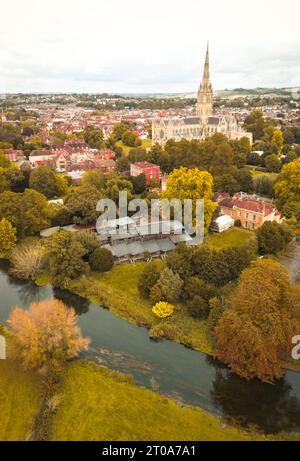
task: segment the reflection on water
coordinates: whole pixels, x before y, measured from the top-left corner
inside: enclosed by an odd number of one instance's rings
[[[78,323],[84,335],[92,339],[91,347],[84,357],[119,371],[132,374],[137,384],[169,396],[180,402],[198,406],[210,412],[224,417],[229,421],[234,421],[244,426],[253,426],[268,433],[300,431],[300,373],[287,372],[285,378],[273,385],[265,384],[258,381],[247,382],[232,373],[224,366],[210,357],[172,342],[164,340],[160,342],[151,341],[147,330],[131,324],[115,316],[110,312],[88,302],[87,300],[73,294],[47,286],[39,288],[30,282],[16,280],[8,274],[8,265],[0,260],[0,322],[6,321],[13,307],[21,304],[25,309],[33,302],[54,297],[61,300],[67,305],[74,308],[78,316]]]
[[[300,431],[300,405],[299,398],[296,397],[291,386],[284,379],[273,385],[262,383],[257,380],[246,382],[242,380],[236,375],[224,368],[218,370],[212,386],[211,395],[214,402],[221,410],[228,420],[233,420],[244,426],[251,425],[268,432],[281,432],[293,430],[294,431]]]
[[[78,316],[83,314],[87,314],[89,310],[89,304],[90,304],[88,300],[77,295],[58,288],[53,288],[54,297],[59,300],[60,300],[66,305],[73,308]]]

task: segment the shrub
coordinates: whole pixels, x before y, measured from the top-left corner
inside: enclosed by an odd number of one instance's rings
[[[158,282],[154,285],[150,291],[150,296],[152,301],[154,302],[158,301],[163,300],[171,302],[175,302],[179,300],[182,292],[183,285],[183,281],[178,274],[176,274],[170,269],[166,267],[161,273]]]
[[[157,317],[162,318],[166,318],[172,316],[172,315],[174,311],[174,306],[167,302],[163,302],[163,301],[155,304],[155,305],[152,309],[153,312]]]
[[[141,294],[143,296],[148,299],[150,295],[150,291],[157,282],[158,282],[162,268],[162,264],[161,261],[153,261],[149,263],[148,263],[143,270],[140,277],[138,287]]]
[[[89,263],[92,270],[100,272],[107,272],[111,270],[113,268],[114,262],[112,253],[108,249],[100,247],[99,247],[92,253],[89,259]]]
[[[287,244],[291,241],[292,233],[287,229],[283,226],[278,224],[275,222],[265,222],[257,231],[257,236],[259,251],[261,255],[268,254],[275,254],[281,251],[286,248]]]
[[[100,243],[98,239],[98,235],[94,232],[89,230],[82,230],[76,234],[76,238],[79,243],[86,249],[87,253],[87,255],[91,255],[96,249],[100,247]]]
[[[21,279],[28,279],[30,278],[34,280],[41,273],[43,269],[45,264],[46,254],[45,248],[39,243],[32,244],[22,245],[15,248],[10,255],[11,269],[12,274]]]

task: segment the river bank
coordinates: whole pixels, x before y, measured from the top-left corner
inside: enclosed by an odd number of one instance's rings
[[[168,340],[151,341],[148,330],[144,327],[139,327],[116,316],[111,312],[69,292],[59,290],[49,286],[38,287],[33,282],[16,280],[8,274],[7,264],[0,266],[0,285],[1,297],[0,322],[5,323],[15,305],[20,305],[26,309],[31,303],[54,297],[75,308],[77,315],[77,322],[84,336],[89,336],[92,341],[89,351],[84,354],[84,358],[116,371],[132,375],[136,384],[166,396],[182,404],[195,406],[228,424],[246,428],[255,428],[268,434],[300,431],[300,375],[289,371],[285,375],[285,377],[274,385],[265,384],[255,380],[248,382],[240,378],[223,365],[211,357]]]
[[[211,355],[213,354],[212,341],[208,331],[207,320],[194,319],[188,312],[186,306],[182,305],[177,305],[173,316],[167,319],[160,319],[155,316],[152,311],[152,304],[141,296],[138,290],[138,281],[146,263],[142,262],[134,264],[126,264],[115,266],[109,273],[97,273],[93,272],[71,283],[68,289],[73,293],[87,299],[94,304],[98,304],[108,309],[114,314],[123,319],[135,325],[146,327],[149,331],[150,337],[154,339],[168,339],[198,351]],[[36,283],[40,286],[51,285],[51,279],[46,273],[42,276],[37,278]]]

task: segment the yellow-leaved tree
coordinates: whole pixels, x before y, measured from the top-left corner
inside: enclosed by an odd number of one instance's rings
[[[216,205],[213,201],[213,179],[211,174],[206,171],[200,171],[198,168],[190,169],[182,167],[174,170],[169,176],[167,182],[167,188],[162,197],[169,200],[174,199],[178,199],[182,201],[185,199],[189,199],[193,200],[193,220],[196,216],[196,199],[204,199],[204,227],[206,232],[208,231]]]
[[[58,300],[47,300],[37,303],[33,303],[27,311],[19,307],[13,309],[8,322],[11,328],[12,337],[16,346],[17,357],[20,358],[25,368],[55,367],[76,356],[83,350],[87,350],[90,340],[87,338],[82,338],[80,329],[76,323],[76,315],[74,309],[69,308]]]
[[[300,220],[300,158],[299,158],[285,165],[279,175],[277,180],[274,185],[275,195],[276,199],[276,203],[279,209],[289,218],[294,217]]]
[[[5,253],[11,250],[15,247],[16,241],[16,229],[12,226],[10,222],[4,218],[0,220],[0,253]]]

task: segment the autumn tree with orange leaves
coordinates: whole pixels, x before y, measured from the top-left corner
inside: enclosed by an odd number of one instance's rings
[[[287,270],[277,262],[270,259],[256,260],[251,267],[244,270],[230,300],[230,308],[223,314],[214,331],[217,349],[217,358],[223,361],[235,372],[244,378],[249,379],[258,378],[263,381],[270,382],[283,376],[282,360],[289,357],[292,346],[292,339],[300,330],[300,288],[290,283]]]
[[[87,350],[90,340],[82,337],[80,329],[77,325],[75,311],[67,307],[60,300],[46,300],[41,302],[32,304],[28,310],[18,307],[13,310],[9,319],[9,323],[16,348],[17,355],[26,369],[36,369],[45,366],[49,368],[58,366],[70,359],[76,357],[83,350]]]

